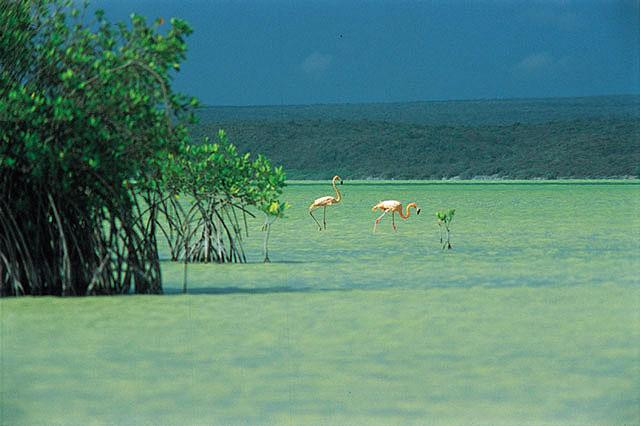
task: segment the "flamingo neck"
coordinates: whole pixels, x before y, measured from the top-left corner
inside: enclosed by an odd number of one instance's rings
[[[406,219],[409,218],[410,214],[410,208],[415,206],[411,205],[408,205],[406,208],[406,215],[403,214],[402,210],[399,211],[399,214],[402,219]]]
[[[341,201],[341,195],[338,188],[337,188],[336,184],[336,180],[334,180],[332,181],[333,187],[336,193],[336,197],[335,202],[337,203]]]

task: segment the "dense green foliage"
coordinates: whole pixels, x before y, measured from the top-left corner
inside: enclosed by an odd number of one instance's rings
[[[448,102],[430,104],[432,114],[403,114],[404,109],[415,104],[350,105],[332,107],[328,106],[288,107],[237,108],[235,116],[230,107],[210,108],[199,111],[201,122],[191,130],[196,135],[221,127],[225,127],[241,151],[258,149],[286,168],[288,177],[296,179],[327,179],[337,173],[346,178],[438,179],[443,178],[489,176],[505,178],[593,178],[636,175],[640,166],[640,96],[578,99],[520,101],[516,103],[483,101],[462,103]],[[509,104],[515,109],[506,115]],[[478,115],[485,123],[479,123]]]
[[[187,108],[197,103],[170,91],[170,71],[178,68],[185,55],[185,37],[192,31],[185,22],[173,19],[167,31],[160,31],[161,19],[150,26],[142,17],[132,15],[130,25],[109,23],[100,10],[91,24],[85,24],[86,5],[76,10],[73,1],[35,0],[23,2],[3,2],[0,14],[0,113],[2,127],[0,149],[0,192],[4,195],[0,207],[0,282],[2,295],[21,293],[71,295],[123,293],[133,288],[137,293],[156,293],[162,290],[155,234],[155,203],[159,195],[156,183],[163,159],[186,141]]]
[[[186,52],[185,39],[192,31],[185,22],[172,18],[167,29],[160,17],[151,25],[133,13],[130,23],[111,24],[99,9],[91,23],[85,15],[88,5],[77,8],[72,0],[2,1],[0,12],[0,220],[0,294],[70,295],[162,292],[156,235],[161,213],[170,214],[165,204],[181,194],[208,199],[210,210],[224,200],[243,210],[250,204],[276,217],[281,213],[272,207],[283,205],[278,198],[284,184],[283,169],[274,169],[262,155],[252,162],[224,139],[217,144],[190,147],[186,124],[194,120],[191,111],[198,101],[171,91],[171,73],[178,70]],[[214,217],[207,212],[203,225],[208,230]],[[219,225],[226,226],[224,219],[216,216]],[[218,246],[218,257],[225,256]]]

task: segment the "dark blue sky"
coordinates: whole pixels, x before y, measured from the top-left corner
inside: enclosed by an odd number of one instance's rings
[[[176,90],[196,96],[208,105],[234,105],[340,103],[495,98],[578,96],[640,93],[640,0],[610,1],[413,1],[391,0],[368,1],[190,0],[97,0],[92,4],[104,8],[111,19],[124,20],[134,11],[150,18],[175,16],[186,19],[195,30],[189,41],[188,59],[174,81]]]

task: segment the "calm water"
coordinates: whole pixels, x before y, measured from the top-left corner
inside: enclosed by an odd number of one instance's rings
[[[314,198],[331,194],[330,184],[290,185],[285,196],[293,205],[287,219],[275,223],[270,247],[273,264],[261,264],[259,221],[254,221],[246,248],[252,263],[245,265],[191,265],[189,269],[190,295],[181,295],[182,265],[163,263],[166,295],[78,299],[28,298],[1,300],[1,424],[523,424],[640,424],[640,289],[638,285],[640,216],[639,185],[391,184],[363,185],[347,182],[341,188],[345,203],[328,209],[328,230],[320,233],[305,209]],[[423,214],[399,221],[397,234],[386,216],[374,235],[372,205],[385,198],[419,202]],[[434,211],[456,207],[451,251],[441,252]]]
[[[285,196],[293,206],[285,220],[275,222],[270,242],[272,265],[236,265],[217,267],[194,265],[191,277],[199,287],[270,287],[346,289],[365,288],[429,289],[434,287],[511,286],[567,286],[612,283],[628,285],[637,283],[640,223],[640,185],[465,184],[347,184],[340,186],[344,197],[343,204],[327,208],[328,230],[320,232],[306,210],[312,199],[333,193],[329,184],[290,185]],[[375,235],[372,231],[373,222],[380,213],[370,211],[373,205],[384,199],[396,199],[404,203],[416,201],[423,212],[404,221],[397,217],[398,232],[393,231],[390,217],[384,217]],[[452,252],[441,252],[435,211],[455,207],[456,213],[452,228]],[[246,248],[251,262],[261,262],[261,234],[257,220]],[[182,279],[168,267],[166,277],[169,285]],[[321,222],[322,209],[314,213]]]

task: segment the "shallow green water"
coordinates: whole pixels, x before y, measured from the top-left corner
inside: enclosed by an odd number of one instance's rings
[[[342,188],[345,204],[328,209],[328,231],[318,232],[305,207],[315,198],[332,193],[328,184],[290,185],[285,196],[294,205],[286,220],[275,223],[270,247],[273,264],[261,264],[259,221],[255,221],[246,248],[252,263],[245,265],[192,265],[188,268],[190,295],[181,295],[182,266],[166,261],[163,266],[166,296],[69,299],[27,298],[0,301],[2,318],[1,421],[5,424],[205,424],[209,423],[364,424],[524,424],[640,424],[640,247],[639,186],[631,184],[399,184],[344,184]],[[418,202],[424,212],[398,224],[398,233],[392,232],[390,218],[384,218],[376,235],[371,232],[376,215],[369,208],[382,199]],[[450,207],[456,208],[451,251],[441,252],[433,211]]]
[[[212,290],[218,291],[220,286],[249,288],[332,289],[376,288],[423,289],[444,286],[463,287],[480,286],[561,286],[612,283],[628,285],[637,282],[640,223],[640,209],[640,185],[624,184],[613,185],[493,184],[383,184],[341,185],[345,204],[327,208],[328,229],[319,233],[306,208],[313,199],[332,192],[328,184],[290,186],[285,197],[294,205],[287,219],[274,223],[270,257],[275,264],[261,265],[261,236],[258,221],[246,247],[252,264],[213,266],[193,265],[190,277],[202,292],[211,283]],[[402,202],[416,201],[423,210],[420,216],[414,214],[406,221],[398,220],[398,232],[393,232],[390,216],[383,219],[376,234],[372,233],[373,221],[380,214],[371,211],[371,206],[384,199],[397,199]],[[457,208],[451,236],[454,250],[442,253],[434,212],[445,208]],[[181,281],[181,270],[168,268],[166,276],[169,283]],[[314,213],[321,221],[322,209]]]

